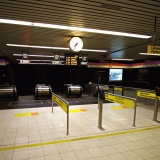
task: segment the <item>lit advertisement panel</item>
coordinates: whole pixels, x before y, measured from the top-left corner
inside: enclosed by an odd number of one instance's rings
[[[123,73],[123,69],[109,69],[109,81],[121,81],[122,79]]]

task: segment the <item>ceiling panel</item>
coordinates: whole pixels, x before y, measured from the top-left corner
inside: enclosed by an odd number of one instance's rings
[[[154,34],[155,17],[157,17],[156,24],[156,28],[155,45],[160,45],[160,1],[150,0],[145,1],[143,0],[102,0],[68,0],[34,0],[30,1],[24,0],[0,0],[0,18],[5,19],[17,20],[35,22],[71,26],[114,31],[133,33],[137,34],[152,35]],[[66,53],[73,53],[69,51],[46,49],[39,49],[16,47],[10,47],[6,46],[7,43],[27,45],[62,47],[68,47],[68,42],[71,37],[76,36],[80,36],[83,40],[85,49],[107,50],[107,53],[95,52],[79,52],[80,55],[84,54],[88,54],[89,61],[102,61],[102,57],[106,56],[105,61],[111,61],[112,58],[133,58],[135,61],[159,59],[160,56],[144,56],[137,54],[140,52],[146,52],[147,46],[148,44],[153,45],[153,38],[147,39],[143,39],[109,35],[94,33],[90,33],[79,31],[72,31],[56,29],[51,29],[38,27],[34,27],[6,24],[0,23],[0,51],[10,60],[17,64],[16,57],[12,55],[16,53],[21,54],[22,50],[26,51],[30,54],[42,54],[53,55],[55,51],[63,55]],[[0,57],[2,57],[1,53]]]

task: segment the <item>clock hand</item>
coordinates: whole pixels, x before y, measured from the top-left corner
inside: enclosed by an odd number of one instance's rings
[[[78,44],[78,41],[75,45],[75,48]]]
[[[78,44],[78,42],[77,42],[74,47],[76,48]]]

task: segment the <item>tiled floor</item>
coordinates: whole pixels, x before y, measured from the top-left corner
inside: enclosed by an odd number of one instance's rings
[[[69,135],[66,135],[67,128],[67,117],[65,112],[59,107],[54,107],[54,113],[52,113],[51,107],[41,108],[31,108],[8,110],[0,110],[0,160],[56,160],[120,160],[160,160],[160,128],[148,130],[127,133],[128,130],[140,129],[149,127],[160,126],[159,123],[152,121],[153,117],[153,111],[154,107],[148,107],[139,105],[137,106],[136,127],[132,127],[134,108],[127,108],[113,103],[103,104],[103,120],[102,126],[106,131],[102,131],[97,127],[98,123],[98,113],[97,105],[88,105],[70,106],[70,109],[86,109],[86,112],[70,113],[69,118]],[[39,116],[21,117],[15,117],[15,114],[20,113],[26,113],[28,112],[38,112]],[[127,134],[114,134],[120,131],[126,131]],[[101,137],[101,135],[105,135],[113,133],[114,135]],[[89,137],[94,135],[99,135],[99,138]],[[54,142],[57,141],[56,144],[47,143],[43,145],[46,142]],[[158,120],[160,120],[160,114],[158,114]],[[37,144],[32,148],[31,144]],[[18,150],[15,146],[21,146]],[[71,139],[73,141],[64,141]],[[8,147],[12,147],[7,150]]]

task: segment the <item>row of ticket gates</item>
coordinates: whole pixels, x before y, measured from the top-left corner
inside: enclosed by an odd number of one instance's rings
[[[85,93],[90,95],[93,96],[97,96],[98,94],[99,89],[103,88],[105,91],[109,91],[109,89],[107,85],[97,84],[85,84],[83,88],[81,85],[69,84],[63,84],[63,86],[61,90],[61,93],[67,97],[73,97],[71,96],[81,97],[81,96],[85,90]],[[35,87],[35,91],[34,95],[35,99],[38,99],[42,97],[47,97],[51,98],[52,94],[52,89],[50,85],[42,84],[37,84]],[[5,97],[12,97],[16,100],[18,100],[18,94],[17,89],[15,85],[11,85],[5,86],[7,85],[1,85],[0,88],[0,98]]]

